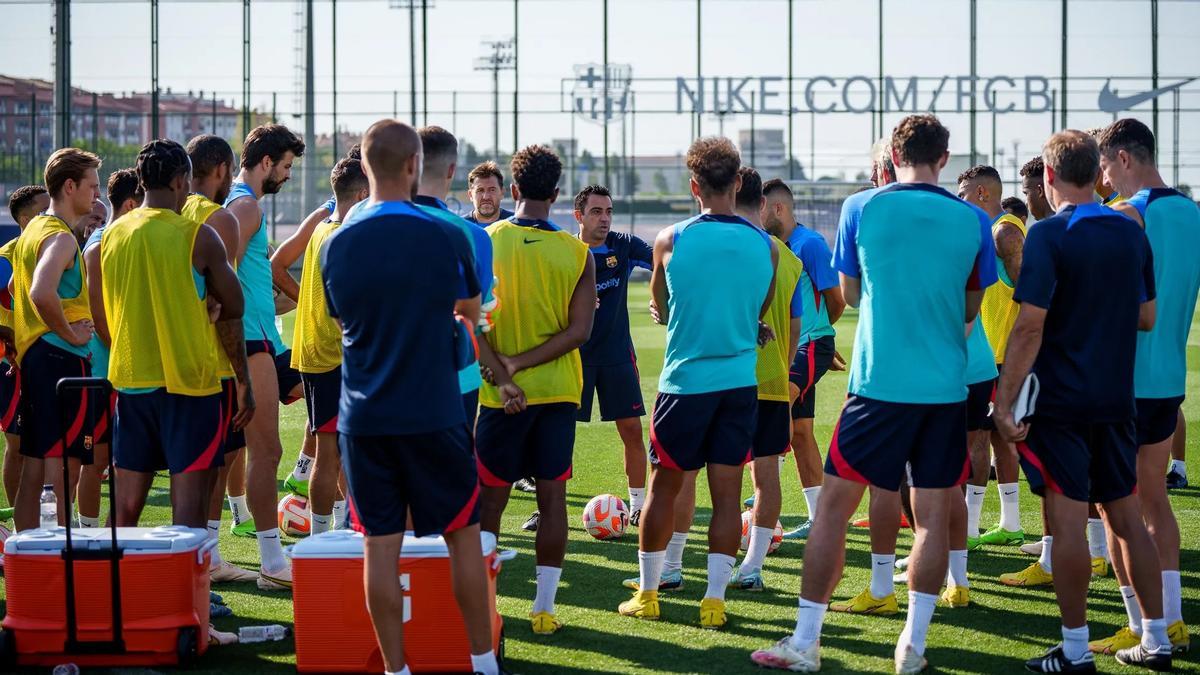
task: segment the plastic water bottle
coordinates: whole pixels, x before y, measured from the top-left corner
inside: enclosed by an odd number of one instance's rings
[[[40,497],[40,527],[44,529],[52,529],[58,526],[57,511],[57,501],[52,484],[45,484]]]
[[[249,626],[244,626],[238,629],[238,637],[240,643],[252,643],[284,640],[287,636],[289,631],[286,627],[276,624],[271,625]]]
[[[74,663],[66,663],[64,664],[60,664],[55,666],[52,671],[52,675],[79,675],[80,671],[79,667]]]

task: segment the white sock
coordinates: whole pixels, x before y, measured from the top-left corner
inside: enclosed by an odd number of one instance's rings
[[[1068,628],[1063,626],[1061,630],[1062,636],[1062,647],[1064,655],[1069,661],[1075,661],[1083,657],[1088,651],[1089,630],[1086,622],[1083,626],[1076,628]]]
[[[336,500],[333,504],[331,529],[345,529],[347,526],[346,522],[348,509],[346,500]]]
[[[407,665],[399,671],[385,671],[385,675],[411,675],[411,671]]]
[[[878,599],[884,598],[894,593],[893,570],[895,559],[895,554],[879,554],[871,553],[871,573],[870,592],[872,596]]]
[[[1137,601],[1136,594],[1132,586],[1120,586],[1120,591],[1127,615],[1129,629],[1136,635],[1140,636],[1142,633],[1142,618],[1140,608]]]
[[[799,650],[806,649],[819,639],[827,607],[827,603],[812,602],[801,597],[799,601],[799,606],[795,631],[790,641],[793,648]]]
[[[677,571],[682,569],[682,559],[686,543],[688,536],[688,532],[674,532],[666,548],[663,566],[663,571]]]
[[[1089,518],[1087,525],[1087,536],[1090,555],[1093,558],[1103,558],[1107,561],[1109,557],[1106,532],[1104,525],[1103,520],[1099,518]]]
[[[747,552],[740,568],[741,574],[750,571],[761,571],[763,563],[774,534],[774,528],[768,528],[752,526]]]
[[[487,653],[479,655],[471,654],[472,671],[485,675],[497,675],[499,672],[497,660],[494,651],[488,651]]]
[[[299,481],[308,481],[314,462],[314,458],[310,457],[301,452],[298,456],[292,472],[292,477]]]
[[[947,581],[947,586],[956,586],[969,588],[967,572],[968,554],[968,550],[951,550],[949,553],[949,563]]]
[[[233,524],[236,526],[250,519],[250,515],[247,504],[245,494],[237,497],[230,495],[227,499],[232,514]]]
[[[1165,570],[1161,572],[1163,600],[1163,617],[1168,625],[1182,620],[1181,597],[1181,579],[1179,570]]]
[[[536,569],[536,579],[537,589],[533,607],[533,613],[546,612],[555,614],[555,598],[562,571],[562,567],[554,567],[538,565]]]
[[[708,586],[704,597],[724,600],[725,592],[731,578],[736,561],[733,556],[716,553],[708,553],[707,574]]]
[[[316,535],[330,530],[333,518],[332,514],[326,515],[311,513],[311,520],[310,535]]]
[[[274,572],[287,568],[287,562],[284,556],[280,536],[280,531],[277,527],[270,530],[256,532],[256,537],[260,554],[262,571]]]
[[[1019,506],[1019,489],[1017,483],[997,483],[1001,504],[1000,528],[1010,531],[1016,531],[1021,529]]]
[[[645,501],[646,488],[636,488],[630,487],[628,490],[630,502],[629,507],[631,514],[642,509]]]
[[[804,498],[806,502],[810,520],[815,520],[816,517],[819,498],[822,486],[816,486],[803,488]]]
[[[1167,635],[1167,621],[1164,617],[1157,619],[1142,619],[1142,637],[1141,644],[1147,649],[1152,651],[1164,646],[1170,646],[1171,643]]]
[[[639,571],[639,589],[644,591],[649,590],[658,590],[664,563],[665,551],[648,552],[638,551]]]
[[[207,540],[217,541],[219,537],[219,531],[221,524],[221,519],[207,521]],[[215,546],[211,549],[210,564],[210,569],[215,569],[221,566],[223,562],[219,551],[219,547]]]
[[[98,528],[100,521],[99,517],[94,518],[78,514],[78,521],[81,527],[86,528]]]
[[[980,535],[980,524],[982,509],[986,492],[986,486],[981,486],[967,485],[966,489],[967,523],[967,536],[974,539]]]
[[[1186,463],[1182,460],[1172,459],[1169,471],[1174,471],[1186,478],[1187,473],[1186,468]]]
[[[1043,545],[1041,554],[1038,561],[1043,570],[1052,574],[1051,552],[1053,540],[1053,535],[1047,535],[1042,538]]]
[[[898,645],[909,645],[917,655],[923,655],[925,646],[928,629],[937,601],[937,595],[922,593],[910,590],[905,626],[899,638]]]

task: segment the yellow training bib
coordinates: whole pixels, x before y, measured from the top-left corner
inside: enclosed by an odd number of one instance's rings
[[[802,263],[786,244],[772,236],[778,250],[778,263],[776,269],[776,282],[774,295],[764,320],[775,333],[776,338],[758,349],[758,354],[756,370],[759,400],[789,402],[789,355],[792,301],[803,270]]]
[[[342,223],[330,220],[321,223],[315,228],[305,250],[292,345],[291,366],[303,373],[321,373],[328,372],[342,363],[341,328],[330,315],[326,300],[319,260],[321,251],[325,243],[337,230]]]
[[[33,278],[43,244],[52,237],[61,234],[68,234],[75,240],[75,234],[62,220],[54,216],[42,214],[31,220],[18,239],[11,260],[13,267],[13,325],[19,362],[37,339],[51,331],[38,313],[30,297]],[[61,298],[61,305],[68,323],[92,318],[88,299],[86,273],[81,252],[76,243],[75,267],[64,272],[64,281],[78,275],[79,291],[70,297]],[[61,297],[64,284],[60,281],[59,288]]]
[[[999,280],[985,290],[980,312],[982,325],[989,342],[992,346],[997,363],[1003,363],[1006,351],[1007,343],[1019,310],[1019,305],[1013,301],[1016,280],[1009,279],[1004,268],[1003,261],[997,256],[996,263]],[[1005,212],[995,220],[994,224],[1008,223],[1017,227],[1024,236],[1026,230],[1024,223],[1018,218]]]

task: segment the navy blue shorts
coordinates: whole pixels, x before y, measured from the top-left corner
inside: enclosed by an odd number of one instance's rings
[[[20,370],[6,362],[0,362],[0,429],[5,433],[20,436],[22,427],[22,418],[20,413],[21,401],[21,381]]]
[[[649,453],[651,462],[664,468],[683,471],[697,470],[708,464],[741,466],[750,461],[758,414],[757,387],[752,386],[699,394],[675,394],[659,393],[656,399],[650,432],[651,447]]]
[[[88,404],[89,408],[88,419],[92,420],[93,426],[89,434],[91,439],[85,438],[85,444],[110,445],[113,437],[113,417],[115,413],[117,402],[117,392],[113,391],[107,399],[100,391],[88,390]]]
[[[945,404],[920,404],[885,402],[851,394],[846,400],[832,438],[825,466],[826,473],[845,479],[894,491],[898,490],[907,473],[908,484],[917,488],[946,488],[963,484],[971,473],[967,454],[965,402]]]
[[[222,387],[221,400],[222,412],[221,423],[224,434],[223,453],[235,453],[246,446],[244,430],[235,430],[233,422],[234,418],[240,409],[237,393],[236,378],[222,379]]]
[[[1032,491],[1042,496],[1046,488],[1074,500],[1102,504],[1126,497],[1134,493],[1136,485],[1136,458],[1137,450],[1136,425],[1133,419],[1118,423],[1079,423],[1058,421],[1035,415],[1030,421],[1030,428],[1025,441],[1016,444],[1021,464]]]
[[[812,419],[815,415],[815,407],[816,385],[832,365],[835,352],[835,336],[824,336],[814,340],[800,344],[794,361],[789,372],[789,379],[796,397],[792,405],[791,412],[792,419]]]
[[[763,400],[757,402],[757,421],[753,444],[753,455],[755,459],[765,457],[778,456],[790,451],[791,429],[792,420],[791,413],[791,407],[788,402]]]
[[[246,345],[247,357],[249,357],[261,353],[267,353],[275,356],[273,345],[269,340],[246,340]]]
[[[308,418],[309,433],[337,433],[337,423],[342,381],[341,367],[338,366],[324,373],[301,373]]]
[[[24,456],[41,459],[63,456],[64,411],[69,411],[66,438],[68,456],[81,459],[85,464],[92,461],[91,435],[85,432],[89,425],[88,396],[81,390],[68,391],[60,405],[56,390],[59,379],[70,377],[89,377],[91,373],[88,359],[50,344],[43,339],[38,339],[28,349],[21,361],[21,396],[22,436],[20,452]],[[94,425],[96,419],[92,416],[90,425]]]
[[[114,428],[113,459],[117,467],[126,470],[147,473],[167,469],[171,475],[218,468],[224,465],[224,430],[221,394],[191,396],[168,393],[164,387],[144,394],[121,393],[118,397]]]
[[[291,366],[292,351],[289,349],[279,354],[274,356],[279,395],[279,402],[284,405],[289,405],[304,397],[301,373]]]
[[[443,430],[419,434],[374,436],[339,435],[342,463],[349,487],[349,504],[352,523],[355,529],[369,536],[384,536],[405,532],[407,513],[411,510],[415,535],[422,536],[450,532],[478,522],[479,483],[469,434],[464,423]]]
[[[991,411],[997,380],[993,379],[968,385],[968,396],[966,404],[966,428],[968,432],[985,430],[989,431],[995,428],[991,418]]]
[[[529,405],[524,411],[509,416],[502,408],[484,407],[480,409],[475,431],[475,443],[481,483],[490,487],[504,487],[526,476],[539,480],[567,480],[571,477],[576,420],[576,407],[572,402]]]
[[[478,416],[479,408],[479,388],[463,394],[462,398],[464,409],[464,413],[468,430],[473,438],[475,430],[476,420]]]
[[[602,366],[583,366],[583,383],[581,404],[577,414],[578,422],[589,422],[591,418],[593,393],[598,397],[601,420],[606,421],[645,416],[645,412],[640,383],[640,377],[636,362],[631,360],[625,363]]]
[[[1166,440],[1172,436],[1176,429],[1178,414],[1185,397],[1180,396],[1162,399],[1137,398],[1136,403],[1137,414],[1136,425],[1138,445],[1143,446],[1159,443]]]

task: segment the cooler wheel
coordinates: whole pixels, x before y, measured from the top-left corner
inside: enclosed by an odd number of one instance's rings
[[[177,656],[177,665],[180,667],[190,667],[194,662],[197,654],[198,646],[198,632],[196,628],[192,626],[180,628],[177,638],[176,652]]]
[[[16,664],[16,652],[15,637],[11,631],[0,630],[0,670],[10,671]]]

